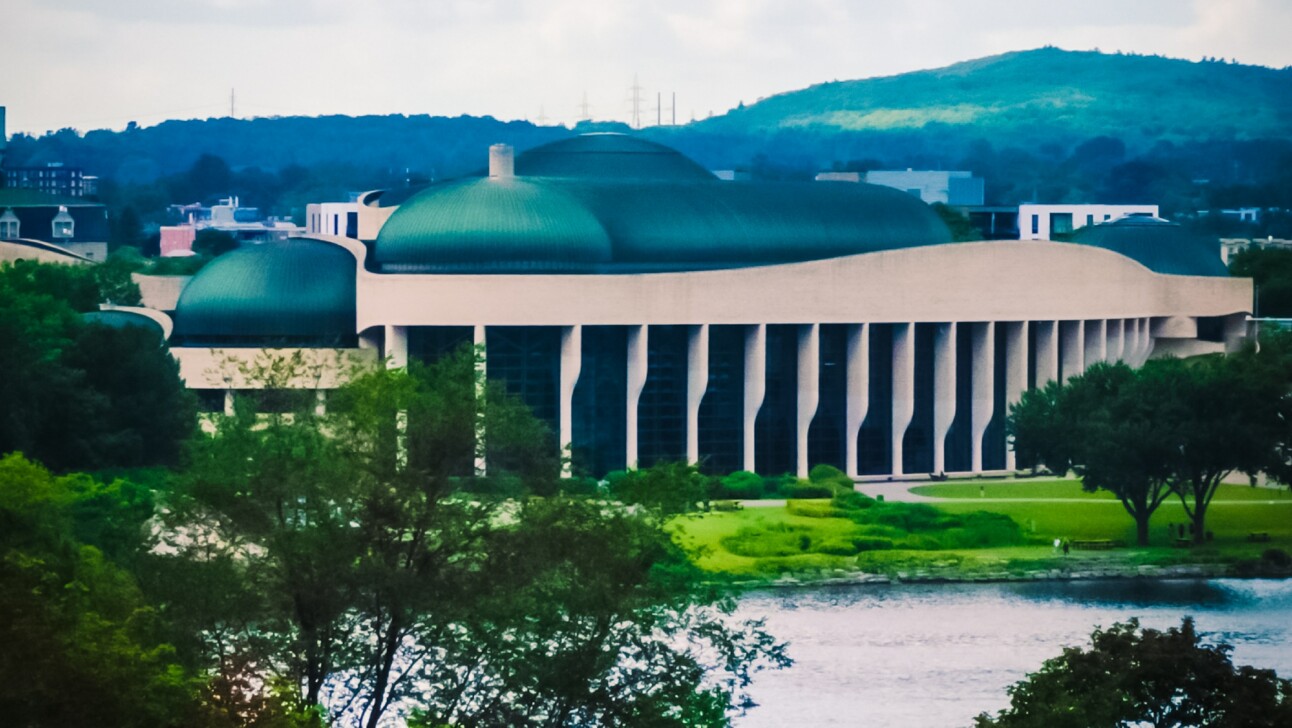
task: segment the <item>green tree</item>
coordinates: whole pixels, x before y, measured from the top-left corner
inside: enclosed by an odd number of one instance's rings
[[[957,242],[982,240],[984,236],[982,232],[974,226],[966,215],[943,203],[935,202],[930,205],[951,232],[952,240]]]
[[[77,530],[99,536],[105,544],[114,539],[91,525],[96,510],[115,512],[136,510],[128,501],[108,506],[89,502],[119,499],[122,489],[97,487],[84,476],[58,478],[16,453],[0,458],[0,646],[0,711],[8,724],[19,726],[101,725],[126,726],[185,726],[205,723],[198,695],[202,684],[176,662],[173,648],[159,639],[161,616],[146,603],[130,574],[114,565],[100,549],[77,540]]]
[[[1147,381],[1124,364],[1099,363],[1063,384],[1051,381],[1046,386],[1026,392],[1012,409],[1006,426],[1021,465],[1045,464],[1051,471],[1061,475],[1071,470],[1082,478],[1082,486],[1086,491],[1106,490],[1116,495],[1136,523],[1138,544],[1149,544],[1149,522],[1155,510],[1171,495],[1169,460],[1174,444],[1170,431],[1162,427],[1166,415],[1158,380]]]
[[[1191,619],[1186,617],[1180,627],[1161,631],[1140,627],[1137,619],[1093,631],[1090,648],[1066,648],[1061,656],[1046,661],[1040,670],[1010,688],[1011,706],[994,717],[982,714],[975,720],[979,728],[1128,728],[1147,724],[1158,728],[1215,727],[1271,728],[1292,724],[1292,682],[1278,677],[1273,671],[1233,665],[1228,644],[1204,645]]]
[[[193,252],[208,258],[214,258],[238,248],[239,244],[236,238],[230,233],[212,228],[207,228],[197,231],[192,247]]]
[[[649,468],[626,471],[608,479],[612,494],[625,503],[642,505],[662,515],[667,516],[690,512],[707,507],[709,501],[710,479],[699,472],[698,468],[683,461],[661,463]]]
[[[578,637],[599,639],[590,644],[622,646],[629,669],[614,676],[603,658],[579,664],[585,682],[605,678],[620,691],[601,699],[620,704],[634,690],[616,681],[639,674],[645,691],[681,624],[709,625],[717,655],[741,655],[732,667],[743,677],[757,655],[775,653],[761,631],[732,628],[731,633],[717,632],[721,619],[692,622],[690,606],[710,602],[694,585],[694,571],[683,572],[657,517],[615,505],[548,495],[560,466],[550,434],[501,390],[484,386],[469,348],[430,367],[367,371],[330,396],[326,415],[306,406],[291,412],[255,413],[253,401],[239,400],[235,416],[219,418],[214,436],[196,442],[175,533],[204,530],[211,535],[187,549],[187,557],[206,563],[220,592],[258,594],[257,599],[227,601],[189,629],[229,637],[225,643],[190,642],[201,664],[236,679],[241,664],[271,667],[274,678],[299,687],[303,704],[320,706],[335,721],[376,727],[398,705],[485,724],[506,709],[497,701],[521,690],[541,701],[577,683],[531,685],[521,666],[536,663],[551,648]],[[597,621],[587,610],[604,603],[621,615],[675,609],[673,626],[631,634],[614,622],[614,635],[581,631]],[[680,689],[652,697],[661,713],[696,717],[697,703]],[[655,529],[656,545],[620,553],[612,536],[644,533],[643,528]],[[550,620],[534,621],[521,588],[541,596]],[[490,485],[474,473],[478,457],[487,457]],[[269,379],[297,379],[291,363]],[[582,570],[596,568],[602,580],[581,579]],[[543,504],[566,504],[559,518]],[[653,580],[678,579],[672,592]],[[552,631],[579,625],[568,637]]]

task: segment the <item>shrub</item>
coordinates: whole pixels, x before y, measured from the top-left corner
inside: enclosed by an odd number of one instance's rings
[[[875,500],[861,493],[854,491],[836,494],[833,498],[832,504],[835,508],[846,511],[849,510],[862,510],[870,508],[876,504]]]
[[[815,484],[805,480],[792,479],[780,485],[777,491],[778,495],[788,499],[813,499],[832,498],[835,494],[835,489],[829,485]]]
[[[841,516],[840,512],[829,503],[823,503],[819,500],[803,502],[791,500],[786,504],[786,511],[791,515],[812,518],[831,518]]]
[[[1272,548],[1264,551],[1261,556],[1261,560],[1269,564],[1277,567],[1286,568],[1292,566],[1292,556],[1282,549]]]
[[[828,486],[840,494],[854,492],[854,484],[851,478],[836,467],[824,464],[820,464],[812,468],[809,474],[809,481],[814,484]]]
[[[872,537],[853,538],[852,545],[854,552],[884,550],[893,549],[894,543],[890,538]]]
[[[712,492],[712,498],[719,499],[752,500],[761,498],[764,494],[764,479],[759,475],[746,471],[737,471],[722,478],[713,485]]]
[[[821,543],[816,547],[815,552],[828,555],[841,556],[852,556],[859,552],[856,542],[850,542],[839,539],[830,539]]]

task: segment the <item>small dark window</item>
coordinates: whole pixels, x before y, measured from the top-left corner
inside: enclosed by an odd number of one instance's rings
[[[345,237],[357,239],[358,216],[357,212],[347,212],[346,217],[346,224]]]
[[[1224,317],[1216,316],[1214,317],[1197,317],[1197,338],[1202,341],[1215,342],[1224,342]]]
[[[1031,233],[1035,235],[1039,234],[1039,215],[1031,215]]]
[[[199,411],[205,413],[223,413],[225,408],[226,391],[222,389],[198,389],[193,391],[197,398]]]
[[[1051,215],[1051,236],[1066,234],[1072,232],[1073,228],[1073,213],[1055,213]]]

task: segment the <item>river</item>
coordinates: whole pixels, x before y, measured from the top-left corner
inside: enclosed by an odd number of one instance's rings
[[[1069,646],[1086,644],[1092,628],[1135,617],[1155,629],[1178,625],[1182,617],[1191,614],[1204,638],[1232,643],[1234,663],[1276,669],[1281,676],[1292,677],[1292,580],[1138,580],[941,585],[828,587],[759,591],[742,597],[739,615],[765,618],[770,632],[790,644],[789,653],[796,663],[786,670],[758,673],[751,690],[758,705],[736,721],[738,728],[856,726],[917,728],[971,725],[973,716],[1007,706],[1006,688]]]

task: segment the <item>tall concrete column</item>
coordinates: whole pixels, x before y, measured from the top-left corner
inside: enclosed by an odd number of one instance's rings
[[[384,329],[384,350],[383,354],[389,368],[405,368],[408,363],[408,334],[406,326],[400,326],[386,325]]]
[[[869,324],[854,324],[847,327],[846,396],[845,457],[846,472],[851,477],[857,477],[859,473],[857,444],[860,430],[868,412],[869,404]]]
[[[933,422],[932,445],[933,459],[932,472],[941,474],[945,472],[945,448],[947,435],[954,421],[956,410],[956,377],[957,323],[942,323],[936,325],[933,343]]]
[[[1028,331],[1029,322],[1006,322],[998,324],[1004,328],[1005,351],[1005,391],[1006,413],[1010,407],[1018,403],[1027,387],[1028,344],[1029,340]],[[1005,459],[1006,470],[1016,470],[1016,454],[1011,444],[1007,443]]]
[[[1125,320],[1125,344],[1124,357],[1127,364],[1133,367],[1139,366],[1139,357],[1141,329],[1141,320],[1137,318]]]
[[[562,450],[562,477],[571,477],[573,398],[581,370],[582,353],[581,348],[582,325],[562,326],[560,342],[560,364],[559,443]]]
[[[1107,338],[1107,362],[1117,362],[1125,360],[1125,319],[1120,319],[1107,320],[1106,330]]]
[[[626,467],[635,470],[638,466],[638,408],[640,396],[644,388],[648,372],[648,328],[645,324],[628,327],[627,348],[626,453]]]
[[[473,329],[473,344],[476,354],[475,372],[476,376],[476,389],[475,394],[477,402],[483,402],[486,396],[487,380],[487,350],[486,327],[482,325],[476,325]],[[476,448],[475,471],[478,476],[483,476],[487,474],[486,440],[487,436],[483,408],[478,407],[475,432]]]
[[[913,323],[893,324],[892,347],[892,408],[891,431],[892,475],[903,475],[904,435],[912,420],[914,409],[915,361],[914,351],[915,336]]]
[[[1084,321],[1077,321],[1063,321],[1059,322],[1060,335],[1062,339],[1061,354],[1061,381],[1065,381],[1085,370]]]
[[[1035,383],[1036,388],[1044,387],[1048,381],[1059,381],[1060,371],[1059,348],[1059,321],[1038,321],[1032,323],[1036,327]]]
[[[745,379],[743,411],[743,470],[755,472],[756,452],[755,431],[756,419],[765,397],[766,347],[766,324],[757,324],[746,327],[744,367]]]
[[[1141,340],[1140,363],[1141,365],[1148,361],[1154,348],[1155,342],[1152,331],[1152,318],[1144,318],[1141,322]]]
[[[995,322],[984,322],[970,325],[971,336],[972,388],[971,434],[972,438],[971,470],[975,473],[983,472],[983,442],[985,433],[994,412]]]
[[[1085,322],[1085,332],[1084,339],[1085,355],[1084,367],[1088,368],[1094,364],[1106,360],[1107,347],[1106,326],[1107,320],[1091,320]]]
[[[694,465],[699,462],[699,415],[701,404],[707,388],[709,373],[709,324],[689,326],[688,334],[687,405],[686,430],[686,450],[688,462]]]
[[[796,433],[796,475],[803,479],[808,476],[810,465],[808,455],[809,430],[819,404],[820,336],[819,324],[806,324],[798,326],[797,337],[797,410]]]

